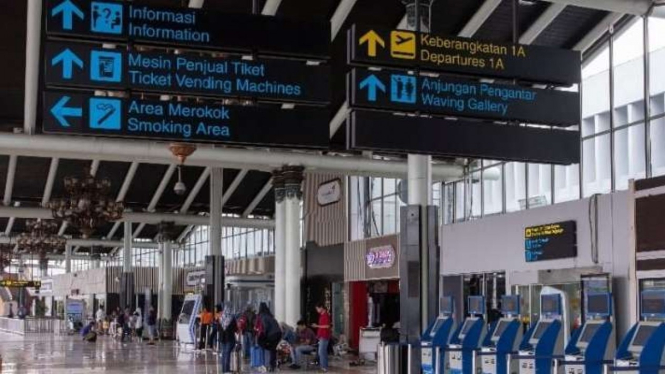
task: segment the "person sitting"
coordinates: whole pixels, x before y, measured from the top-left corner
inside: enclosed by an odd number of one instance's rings
[[[89,342],[96,342],[97,338],[97,334],[95,331],[95,323],[94,321],[90,321],[90,323],[85,326],[81,331],[80,333],[82,337],[83,340]]]
[[[293,362],[290,368],[296,370],[300,368],[300,364],[302,361],[302,357],[304,354],[308,354],[315,351],[317,340],[316,335],[311,328],[307,327],[305,321],[301,320],[297,322],[296,335],[295,348],[292,352],[292,360]]]

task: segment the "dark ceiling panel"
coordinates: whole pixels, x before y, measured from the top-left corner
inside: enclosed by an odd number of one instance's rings
[[[535,40],[534,44],[541,45],[554,46],[562,48],[571,48],[595,27],[608,13],[604,11],[590,9],[571,6],[567,6],[559,15]]]
[[[137,169],[136,175],[131,184],[125,199],[125,206],[129,207],[135,210],[140,211],[147,207],[162,179],[168,167],[167,165],[151,164],[140,164]]]
[[[227,213],[241,214],[261,190],[271,177],[271,173],[256,171],[249,171],[234,194],[230,197],[225,206],[224,212]]]
[[[202,187],[194,202],[190,208],[190,211],[197,212],[208,212],[209,210],[208,206],[210,199],[210,179],[208,178]],[[223,190],[226,191],[240,171],[237,169],[229,169],[225,168],[223,171]]]
[[[205,0],[203,6],[204,9],[218,11],[228,13],[252,13],[253,1],[249,0]],[[265,0],[259,0],[258,14],[259,14],[265,3]]]
[[[138,236],[139,239],[148,239],[152,240],[157,234],[158,233],[158,229],[156,225],[145,225],[141,232]]]
[[[252,213],[253,215],[260,216],[268,216],[272,217],[274,215],[275,205],[274,189],[271,189],[265,196],[261,202],[257,206]]]
[[[9,156],[4,155],[0,155],[0,186],[5,186],[8,168]],[[18,170],[18,166],[17,164],[17,168]]]
[[[4,217],[0,217],[0,230],[2,230],[4,232],[9,220],[9,218]]]
[[[0,69],[0,130],[8,130],[22,123],[23,118],[24,96],[25,68],[26,64],[25,55],[27,14],[27,1],[3,1],[0,21],[4,29],[12,31],[2,33],[0,37],[0,55],[5,56],[2,61],[2,69]]]
[[[324,20],[329,21],[340,2],[340,0],[318,0],[314,1],[308,0],[282,0],[276,15],[294,19],[309,20]]]
[[[438,0],[433,3],[431,11],[431,32],[434,33],[448,35],[457,35],[465,25],[473,16],[478,9],[484,2],[484,0],[467,0],[463,1],[455,0]]]
[[[17,165],[13,190],[13,200],[29,203],[36,203],[41,204],[45,185],[50,167],[51,159],[47,158],[31,157],[24,157],[20,156],[17,160]],[[54,187],[51,197],[62,197],[56,193],[55,187],[62,184],[62,180],[55,179]],[[61,165],[64,160],[61,160],[60,163]]]
[[[178,180],[178,173],[177,169],[174,173],[157,205],[157,211],[164,212],[172,212],[179,209],[185,201],[191,190],[193,188],[204,169],[204,167],[192,166],[184,166],[181,173],[183,182],[184,182],[188,190],[182,195],[176,195],[173,189]]]
[[[111,182],[111,188],[109,192],[109,196],[115,200],[121,188],[128,170],[131,164],[126,162],[121,162],[101,161],[97,174],[98,177],[103,178],[108,178]]]
[[[513,37],[512,25],[513,23],[512,0],[503,0],[488,19],[485,21],[474,37],[479,39],[486,40],[508,42],[512,41]],[[520,35],[527,30],[529,26],[533,24],[549,5],[543,2],[529,3],[524,3],[520,2],[518,13],[518,34]]]

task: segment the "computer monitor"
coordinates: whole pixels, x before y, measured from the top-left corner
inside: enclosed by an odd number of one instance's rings
[[[504,315],[520,315],[520,299],[519,295],[504,295],[501,299],[501,310]]]
[[[629,351],[638,353],[641,352],[643,347],[655,331],[659,327],[660,323],[655,323],[641,322],[638,327],[630,343],[629,347]]]
[[[482,296],[469,296],[468,299],[468,314],[473,315],[483,315],[485,312],[485,306],[484,297]]]
[[[498,341],[502,334],[513,321],[514,320],[506,319],[500,319],[498,322],[496,327],[492,335],[491,339],[492,343]]]
[[[462,328],[458,336],[460,339],[464,339],[465,335],[466,336],[473,326],[477,319],[475,318],[467,318],[464,323]]]
[[[588,344],[603,323],[602,321],[588,321],[584,326],[577,343],[577,347],[587,348]]]
[[[549,316],[561,316],[561,296],[558,294],[545,294],[541,296],[541,315],[546,317]]]
[[[453,303],[453,297],[451,296],[444,296],[440,298],[440,303],[439,307],[440,311],[440,314],[445,315],[449,315],[453,313],[454,304]]]
[[[537,344],[545,332],[550,326],[552,322],[550,321],[539,321],[536,327],[534,332],[529,341],[530,344]]]
[[[665,318],[665,290],[648,290],[646,291],[642,291],[641,296],[642,318]]]
[[[592,317],[601,317],[599,318],[607,317],[611,315],[611,293],[596,293],[594,294],[588,294],[586,298],[586,310],[587,316]]]
[[[437,319],[434,324],[434,325],[430,331],[430,332],[429,336],[432,338],[435,336],[439,329],[443,324],[446,321],[442,318],[437,318]]]

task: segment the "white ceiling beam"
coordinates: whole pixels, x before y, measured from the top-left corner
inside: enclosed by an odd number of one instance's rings
[[[277,11],[279,7],[282,2],[282,0],[267,0],[262,9],[261,14],[264,15],[272,16],[276,15]]]
[[[607,11],[617,13],[636,15],[641,16],[647,14],[653,4],[653,0],[544,0],[553,3],[580,7]]]
[[[331,40],[334,40],[337,34],[340,30],[344,22],[350,13],[357,0],[341,0],[337,8],[336,8],[330,21],[331,25]],[[341,31],[346,33],[346,30]]]
[[[238,187],[242,181],[249,171],[249,170],[245,169],[241,169],[234,179],[231,184],[226,190],[223,194],[221,203],[222,207],[224,207],[226,203]]]
[[[620,20],[624,15],[619,13],[611,13],[606,16],[572,48],[583,53],[590,47],[608,31],[610,27]]]
[[[268,181],[255,197],[245,210],[242,215],[242,217],[246,217],[250,215],[258,205],[263,199],[267,193],[271,190],[272,186],[272,177]],[[226,223],[228,218],[224,218],[223,222],[225,226],[229,226]]]
[[[124,245],[122,241],[114,240],[85,239],[67,239],[66,245],[86,247],[96,246],[101,247],[115,247]],[[138,247],[151,248],[157,248],[157,243],[153,242],[134,241],[132,245]],[[10,242],[13,238],[0,237],[0,243],[5,244]]]
[[[122,185],[116,198],[116,202],[120,202],[124,201],[124,200],[133,180],[139,165],[139,162],[132,162],[126,174]],[[114,236],[120,225],[120,222],[116,222],[108,233],[105,237],[107,238],[111,238]]]
[[[15,220],[16,217],[10,217],[9,219],[4,233],[6,237],[9,237],[12,231]],[[20,206],[20,202],[15,202],[14,205],[16,207]]]
[[[173,175],[177,167],[177,164],[170,164],[164,175],[153,196],[147,208],[147,212],[154,212],[156,207]],[[138,237],[146,225],[146,223],[141,223],[133,233],[132,236],[134,238]]]
[[[3,204],[6,206],[10,205],[12,200],[12,196],[16,170],[18,156],[16,154],[12,154],[9,159],[7,175],[3,199]]]
[[[567,6],[563,4],[550,4],[548,7],[534,23],[521,35],[519,39],[519,43],[524,44],[531,44],[554,20],[565,8]]]
[[[494,11],[500,4],[502,0],[485,0],[485,1],[463,28],[458,34],[458,36],[463,37],[469,38],[474,36],[475,34],[481,27]]]
[[[55,157],[51,159],[47,180],[45,185],[44,192],[42,200],[42,206],[46,206],[46,204],[50,201],[53,188],[59,164],[59,158]]]
[[[407,163],[403,161],[387,161],[356,156],[336,155],[322,155],[315,153],[270,150],[211,147],[199,145],[197,151],[187,159],[187,165],[271,171],[284,165],[292,164],[305,166],[307,173],[333,173],[349,175],[401,178],[407,175]],[[173,164],[173,158],[165,144],[156,142],[135,140],[68,136],[39,135],[29,136],[21,134],[0,133],[0,154],[16,154],[39,157],[53,157],[77,159],[86,159],[95,158],[109,161],[138,162],[161,164]],[[458,165],[437,163],[432,166],[432,176],[434,180],[458,180],[463,174],[463,168]]]
[[[188,7],[191,8],[201,9],[203,7],[204,1],[205,0],[189,0]]]
[[[205,168],[183,204],[180,209],[180,213],[187,213],[190,207],[193,202],[210,175],[211,169],[210,167]]]

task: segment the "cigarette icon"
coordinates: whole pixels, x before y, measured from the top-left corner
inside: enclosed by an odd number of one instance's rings
[[[98,119],[97,124],[98,125],[102,125],[103,121],[104,122],[114,114],[116,110],[113,105],[107,104],[98,104],[97,107],[98,110],[107,112],[104,115]]]

